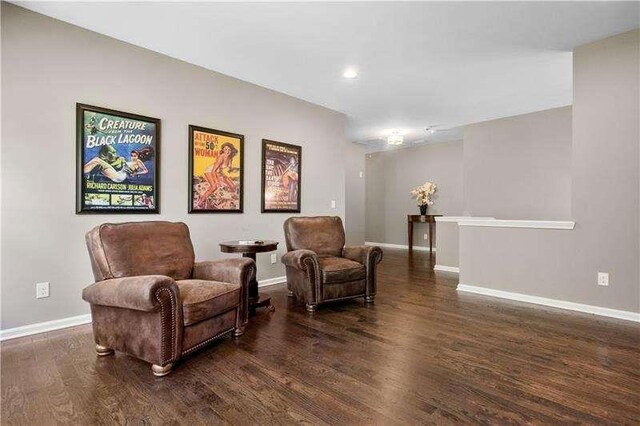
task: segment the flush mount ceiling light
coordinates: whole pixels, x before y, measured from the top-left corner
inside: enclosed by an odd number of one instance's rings
[[[425,128],[427,135],[431,135],[436,133],[436,129],[433,127],[427,127]]]
[[[387,137],[387,143],[391,145],[399,145],[403,144],[403,136],[397,132],[393,132],[392,134]]]
[[[357,77],[358,76],[358,72],[353,68],[349,68],[345,70],[343,74],[343,77],[349,79],[353,79]]]

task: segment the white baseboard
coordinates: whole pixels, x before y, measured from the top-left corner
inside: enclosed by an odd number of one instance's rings
[[[260,280],[258,282],[258,287],[264,287],[285,283],[286,281],[286,276],[279,276],[281,277],[276,277],[268,279]]]
[[[565,301],[504,291],[463,284],[462,283],[457,286],[458,291],[466,292],[507,299],[564,309],[630,321],[640,322],[640,313],[619,310]]]
[[[434,267],[434,271],[450,272],[455,273],[459,273],[459,267],[455,267],[442,265],[437,265],[437,263]]]
[[[91,323],[91,314],[86,314],[77,316],[27,325],[3,330],[0,330],[0,341],[3,341],[26,336],[57,330],[80,325]]]
[[[458,220],[458,226],[494,227],[522,228],[545,229],[552,229],[573,230],[575,226],[575,221],[551,221],[529,220],[508,220],[484,219],[472,218],[468,220]]]
[[[91,315],[89,314],[71,317],[38,323],[2,330],[0,330],[0,341],[3,341],[12,339],[56,330],[91,323]],[[283,276],[261,280],[257,283],[259,287],[264,287],[284,283],[286,282],[286,277]]]
[[[365,245],[372,246],[377,246],[382,247],[402,249],[407,249],[408,251],[408,245],[392,244],[387,243],[371,242],[365,241]],[[429,247],[413,245],[413,250],[420,251],[430,251]],[[436,252],[436,248],[434,247],[432,252]]]

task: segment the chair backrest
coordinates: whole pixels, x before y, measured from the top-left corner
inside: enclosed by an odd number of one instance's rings
[[[336,216],[321,216],[319,217],[292,217],[286,220],[284,224],[284,229],[287,248],[288,251],[302,249],[307,249],[313,251],[319,255],[341,256],[342,250],[345,243],[345,235],[342,220]]]
[[[146,222],[133,222],[114,224],[109,223],[100,225],[94,228],[86,234],[86,241],[90,257],[95,280],[100,281],[106,279],[145,275],[164,275],[169,276],[177,280],[190,278],[195,258],[193,247],[191,242],[189,230],[187,224],[161,221],[148,221]]]

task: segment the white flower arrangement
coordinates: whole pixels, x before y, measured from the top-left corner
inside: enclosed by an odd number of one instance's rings
[[[410,192],[411,196],[416,199],[418,206],[432,205],[433,201],[432,196],[437,191],[437,187],[434,183],[430,182],[425,182],[424,184],[414,189]]]

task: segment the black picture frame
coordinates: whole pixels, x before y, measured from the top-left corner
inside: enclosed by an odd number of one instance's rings
[[[244,203],[244,135],[195,125],[189,125],[189,158],[188,171],[189,175],[188,184],[189,202],[188,209],[188,213],[243,213]],[[237,139],[239,147],[239,179],[238,208],[229,209],[195,208],[194,170],[194,166],[195,156],[194,157],[195,145],[194,136],[195,132],[200,132],[209,134],[215,136],[220,136],[228,138]]]
[[[301,194],[302,182],[301,178],[302,164],[302,147],[300,146],[272,140],[268,139],[262,139],[261,174],[261,213],[301,213]],[[275,208],[268,203],[266,193],[269,188],[267,186],[267,174],[273,175],[274,172],[270,169],[267,169],[268,151],[271,147],[280,147],[287,152],[279,153],[284,155],[289,154],[293,154],[297,159],[297,185],[295,206],[293,208],[288,206],[281,208]],[[286,204],[288,201],[280,201]],[[273,155],[277,155],[276,150]]]
[[[160,214],[160,170],[161,120],[157,118],[101,107],[76,102],[76,214]],[[86,192],[90,180],[94,184],[90,172],[85,173],[84,169],[87,165],[85,154],[89,147],[85,146],[85,138],[89,125],[84,122],[85,112],[109,116],[146,123],[153,125],[153,129],[148,135],[134,132],[144,131],[144,127],[140,129],[124,129],[119,133],[114,129],[108,129],[108,135],[115,137],[110,143],[98,144],[91,148],[117,145],[128,149],[129,154],[140,146],[149,145],[151,158],[147,161],[143,161],[144,169],[149,171],[149,163],[152,170],[151,185],[138,185],[134,183],[128,182],[129,176],[136,177],[142,175],[134,172],[117,184],[103,177],[106,182],[100,182],[97,186],[106,186],[110,185],[119,186],[126,185],[126,189],[97,189],[93,192]],[[91,195],[98,196],[104,201],[108,194],[109,200],[109,206],[103,205],[91,205],[86,198]],[[121,200],[131,196],[131,207],[112,204],[112,195],[117,195]],[[129,135],[148,139],[149,143],[122,142],[122,137]],[[151,186],[150,190],[133,190],[133,185],[146,188]],[[97,129],[102,123],[94,124],[91,130],[100,133]],[[137,199],[141,201],[142,205],[135,205]],[[121,156],[121,152],[114,147],[115,152]],[[126,173],[123,169],[118,173]],[[93,176],[97,176],[99,172],[95,172]],[[151,195],[146,194],[151,191]],[[145,181],[149,180],[147,176]]]

